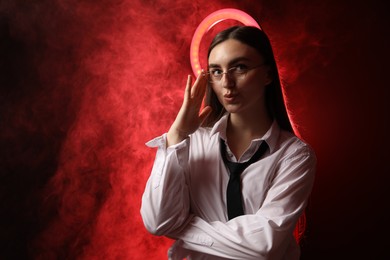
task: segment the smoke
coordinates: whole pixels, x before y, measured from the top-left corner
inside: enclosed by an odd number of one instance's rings
[[[39,259],[56,258],[88,258],[92,257],[144,259],[165,255],[169,242],[165,239],[157,239],[146,233],[139,215],[140,199],[153,159],[153,152],[145,148],[144,142],[167,129],[180,103],[186,76],[190,71],[188,56],[189,44],[194,26],[198,23],[200,3],[185,3],[176,6],[165,2],[107,1],[94,2],[64,1],[43,1],[35,3],[10,1],[2,3],[2,51],[5,57],[2,63],[2,126],[1,130],[2,152],[2,197],[6,203],[2,205],[2,241],[9,241],[2,250],[4,257],[27,256]]]
[[[78,1],[74,0],[36,1],[9,0],[0,2],[1,54],[3,58],[1,62],[0,116],[1,172],[1,239],[2,243],[0,258],[25,258],[46,259],[62,258],[75,259],[156,259],[164,258],[171,241],[165,238],[156,238],[145,232],[139,213],[141,197],[153,160],[154,152],[144,146],[146,141],[167,131],[181,104],[186,75],[192,73],[189,61],[189,47],[193,32],[204,17],[220,8],[233,7],[246,11],[260,21],[275,43],[284,80],[292,83],[315,62],[327,65],[333,56],[322,56],[321,48],[330,47],[325,35],[315,34],[319,27],[324,32],[324,25],[309,23],[311,17],[303,17],[296,14],[312,10],[313,6],[306,7],[280,3],[266,7],[252,1],[235,3],[204,1],[185,1],[173,2],[166,0],[153,1],[129,0]]]

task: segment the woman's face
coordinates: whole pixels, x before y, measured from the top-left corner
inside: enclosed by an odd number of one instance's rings
[[[229,39],[215,46],[210,53],[208,61],[211,85],[219,100],[226,110],[231,113],[238,113],[258,111],[264,107],[264,94],[265,86],[269,84],[272,80],[270,76],[268,67],[264,65],[264,60],[257,50],[250,46],[233,39]]]

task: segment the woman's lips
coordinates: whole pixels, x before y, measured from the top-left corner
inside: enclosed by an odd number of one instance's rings
[[[224,93],[224,97],[223,95],[225,101],[228,103],[230,103],[234,102],[236,98],[238,95],[239,94],[231,93],[226,93],[225,95]]]

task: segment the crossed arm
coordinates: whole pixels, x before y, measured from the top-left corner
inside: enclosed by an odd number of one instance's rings
[[[307,150],[297,151],[292,154],[281,163],[279,172],[273,181],[266,198],[261,207],[255,214],[241,216],[227,222],[217,221],[209,222],[191,213],[190,204],[190,195],[188,189],[188,181],[185,176],[185,164],[188,160],[188,139],[170,148],[164,147],[165,135],[153,141],[155,145],[159,145],[154,166],[143,196],[141,212],[146,227],[152,234],[163,235],[182,241],[182,247],[199,252],[227,258],[246,259],[279,259],[291,244],[294,229],[296,222],[303,211],[312,186],[314,175],[315,157]]]

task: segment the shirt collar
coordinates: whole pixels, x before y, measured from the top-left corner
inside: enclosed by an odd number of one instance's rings
[[[255,139],[252,141],[258,141],[265,140],[268,145],[271,153],[275,150],[280,133],[281,129],[275,119],[269,129],[261,138]],[[220,120],[216,122],[212,128],[210,135],[210,137],[218,133],[219,133],[220,138],[221,138],[226,141],[226,134],[227,122],[229,114],[230,113],[225,113],[221,118]]]
[[[225,113],[214,125],[211,131],[210,137],[211,136],[212,136],[218,133],[219,133],[220,138],[226,140],[226,136],[227,122],[229,114],[230,113]]]

